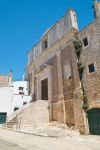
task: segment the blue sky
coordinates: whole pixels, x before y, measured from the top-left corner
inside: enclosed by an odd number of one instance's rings
[[[8,73],[12,68],[13,72],[13,76],[14,80],[21,80],[24,72],[24,69],[27,63],[27,51],[31,49],[33,45],[37,42],[42,34],[45,30],[46,29],[53,24],[61,17],[62,17],[68,8],[72,8],[76,11],[79,27],[80,30],[87,25],[93,21],[93,13],[92,8],[93,4],[93,0],[35,0],[0,0],[0,74],[4,74]]]

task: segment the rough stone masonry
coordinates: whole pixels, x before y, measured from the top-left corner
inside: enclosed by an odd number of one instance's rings
[[[80,31],[78,31],[78,28],[76,14],[72,9],[69,9],[61,19],[57,21],[54,25],[45,32],[38,43],[32,49],[28,54],[28,65],[26,71],[26,78],[30,83],[30,93],[33,97],[33,101],[43,100],[48,101],[49,120],[50,122],[54,121],[58,121],[60,123],[64,123],[68,125],[66,126],[73,127],[79,129],[82,134],[87,133],[96,133],[96,130],[98,130],[98,134],[100,134],[100,128],[98,128],[98,123],[100,126],[100,119],[98,120],[98,114],[100,117],[100,2],[94,0],[94,21]],[[82,99],[82,90],[80,84],[80,82],[77,65],[77,59],[74,48],[73,43],[76,33],[82,43],[81,61],[84,66],[84,71],[82,81],[85,91],[87,99],[88,110],[86,111],[82,108],[85,108]],[[93,124],[94,119],[97,124]]]

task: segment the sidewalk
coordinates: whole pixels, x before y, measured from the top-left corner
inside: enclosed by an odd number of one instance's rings
[[[45,137],[51,137],[56,138],[68,136],[72,137],[73,136],[78,136],[81,134],[77,131],[71,129],[73,128],[68,128],[66,125],[62,124],[55,123],[51,123],[46,125],[41,125],[40,127],[40,125],[36,127],[32,126],[29,126],[21,127],[19,131],[19,129],[12,129],[14,130],[2,127],[5,129],[13,131],[18,132],[29,134],[34,135]]]
[[[23,133],[31,135],[39,136],[44,137],[58,138],[65,137],[70,137],[84,140],[88,139],[86,140],[95,140],[100,142],[100,136],[92,135],[80,135],[80,134],[77,130],[73,130],[69,128],[63,128],[55,126],[42,126],[40,127],[32,127],[22,128],[21,130],[17,130],[13,129],[15,130],[4,128],[4,129],[16,132]]]
[[[21,129],[20,131],[25,133],[34,134],[32,135],[37,135],[45,137],[55,137],[56,138],[68,136],[78,136],[79,134],[79,132],[72,130],[74,131],[70,130],[67,130],[62,128],[49,126],[47,127],[37,127],[31,128],[33,127],[25,128]]]
[[[39,136],[29,134],[31,133],[26,132],[25,134],[23,133],[18,132],[14,131],[7,130],[0,128],[0,140],[2,140],[6,142],[7,141],[12,144],[16,144],[20,147],[24,148],[26,150],[60,150],[76,150],[74,149],[81,150],[100,150],[100,137],[96,136],[82,136],[77,133],[79,132],[68,130],[66,130],[66,134],[64,133],[65,129],[56,129],[56,133],[54,128],[47,129],[45,130],[46,134],[51,131],[50,136],[51,137],[47,137],[46,135]],[[57,137],[52,137],[52,135],[57,135]],[[58,133],[59,131],[61,135],[58,136]],[[43,132],[43,128],[42,127],[41,132]],[[41,130],[37,131],[40,132],[40,131]]]

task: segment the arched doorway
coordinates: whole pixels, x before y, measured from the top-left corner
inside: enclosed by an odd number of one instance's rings
[[[89,126],[90,134],[96,135],[100,135],[100,108],[94,108],[88,111],[88,118]]]

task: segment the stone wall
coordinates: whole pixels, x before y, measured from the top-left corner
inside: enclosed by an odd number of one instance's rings
[[[62,69],[63,83],[63,90],[65,102],[67,100],[73,99],[74,85],[73,76],[73,72],[71,71],[73,71],[72,67],[71,54],[71,48],[70,47],[66,47],[61,53],[61,59]]]
[[[49,101],[50,105],[50,109],[51,121],[58,121],[62,123],[65,123],[70,126],[75,125],[75,128],[80,130],[81,133],[86,133],[87,128],[88,126],[86,113],[84,111],[82,107],[83,102],[82,101],[82,91],[79,76],[77,65],[77,59],[73,45],[73,41],[75,37],[75,33],[77,33],[77,24],[75,24],[75,16],[74,11],[70,10],[57,22],[57,23],[45,32],[41,39],[45,37],[46,35],[48,42],[48,48],[44,51],[39,53],[39,49],[38,47],[36,51],[37,55],[36,58],[33,62],[34,66],[32,69],[32,65],[29,65],[27,70],[28,70],[30,77],[30,71],[32,74],[32,70],[33,68],[36,74],[38,71],[38,69],[41,73],[47,67],[46,65],[51,65],[52,67],[51,73],[52,75],[52,82],[49,84],[52,85],[51,93],[52,93],[50,98]],[[84,66],[84,71],[83,82],[82,80],[87,96],[88,100],[89,108],[90,109],[94,107],[100,107],[100,72],[100,19],[98,14],[97,16],[92,24],[90,24],[77,34],[82,42],[84,40],[83,39],[87,37],[88,41],[88,45],[85,47],[83,43],[81,58],[82,63]],[[89,70],[88,65],[90,64],[93,63],[95,67],[95,72],[89,74]],[[35,94],[36,96],[37,90],[37,88],[36,81],[34,81],[35,87]],[[96,8],[99,14],[99,10],[96,4]],[[70,21],[73,21],[73,26]],[[34,83],[31,83],[31,87],[32,85]],[[39,56],[38,58],[37,60],[37,56]],[[35,80],[37,80],[36,77]],[[32,80],[29,81],[32,82]],[[41,70],[42,67],[42,71]]]
[[[28,54],[28,65],[30,64],[38,58],[44,51],[43,47],[43,43],[44,39],[46,39],[48,44],[46,45],[48,45],[47,48],[49,48],[53,46],[56,42],[64,36],[64,34],[72,30],[73,29],[78,30],[77,20],[76,17],[76,13],[71,9],[69,9],[62,18],[57,21],[53,26],[46,30],[40,39],[40,41],[35,45],[34,46],[30,52]]]
[[[16,128],[19,129],[19,127],[22,131],[24,128],[35,127],[47,126],[49,122],[49,117],[48,106],[48,102],[46,101],[38,100],[37,102],[31,103],[32,104],[28,107],[22,112],[17,115],[17,121]]]
[[[52,71],[52,95],[51,100],[52,98],[52,103],[56,102],[58,99],[58,93],[59,95],[58,86],[58,75],[57,62],[57,56],[56,55],[46,63],[53,66]]]
[[[74,110],[73,99],[71,100],[69,100],[65,102],[65,106],[66,118],[66,122],[67,126],[72,127],[70,126],[75,126],[75,121],[74,114]]]
[[[99,18],[95,20],[93,24],[90,24],[90,26],[88,26],[82,30],[79,34],[80,38],[82,39],[86,37],[88,37],[89,44],[88,45],[85,49],[85,47],[83,47],[81,58],[83,63],[85,67],[83,80],[85,88],[87,93],[89,105],[92,105],[92,103],[98,103],[99,105],[100,101],[100,82],[99,84],[100,78],[100,48],[100,20]],[[89,73],[89,70],[88,65],[92,64],[93,63],[95,68],[95,72]]]

